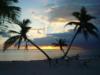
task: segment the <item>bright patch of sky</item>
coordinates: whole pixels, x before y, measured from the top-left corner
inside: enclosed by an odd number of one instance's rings
[[[48,34],[49,33],[57,33],[62,32],[65,30],[63,28],[65,24],[65,22],[60,22],[60,19],[58,23],[58,20],[51,21],[50,18],[50,13],[53,9],[53,8],[57,7],[57,1],[55,0],[20,0],[19,5],[22,9],[22,12],[21,19],[25,19],[28,18],[32,21],[31,22],[30,26],[35,29],[39,28],[38,29],[45,27],[46,32],[45,30],[45,32]]]

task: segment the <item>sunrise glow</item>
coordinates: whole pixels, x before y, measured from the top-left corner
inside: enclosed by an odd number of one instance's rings
[[[60,49],[59,46],[53,46],[47,45],[49,46],[39,46],[41,49],[49,51],[48,50],[54,51],[52,50],[59,50]],[[36,50],[38,49],[34,46],[28,46],[28,49],[31,50]],[[25,49],[25,46],[22,46],[21,49]]]

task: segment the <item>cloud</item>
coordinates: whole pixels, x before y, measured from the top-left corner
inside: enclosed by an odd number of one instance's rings
[[[73,46],[75,46],[83,48],[85,50],[91,50],[92,52],[92,50],[96,52],[96,51],[100,50],[100,46],[99,46],[100,44],[100,40],[96,39],[94,38],[96,37],[90,36],[88,40],[88,41],[84,39],[85,38],[81,35],[83,34],[79,34],[75,40],[74,41]],[[50,34],[49,33],[47,37],[43,38],[34,39],[34,41],[40,45],[50,45],[51,43],[55,41],[55,39],[60,38],[62,38],[66,39],[67,43],[69,44],[72,38],[73,38],[74,32],[70,32],[68,33],[60,33]],[[100,36],[100,33],[99,34]],[[42,43],[41,44],[41,42],[42,42]]]
[[[74,6],[73,9],[69,9],[69,7],[64,7],[63,6],[59,7],[53,8],[51,12],[49,12],[49,20],[52,21],[62,18],[67,20],[72,19],[73,19],[71,16],[72,10],[73,12]]]
[[[89,13],[97,17],[98,17],[99,14],[100,16],[100,11],[97,10],[100,10],[99,6],[100,8],[100,4],[99,0],[79,0],[75,1],[71,0],[55,0],[56,2],[57,7],[51,9],[53,10],[50,12],[49,11],[50,21],[53,21],[59,18],[63,18],[69,20],[74,20],[76,19],[72,16],[72,12],[79,11],[80,11],[81,7],[84,6],[86,7]]]
[[[99,18],[96,19],[96,21],[92,22],[96,24],[96,25],[100,24],[99,19],[100,21],[100,18],[97,16],[100,15],[100,11],[97,10],[100,10],[99,5],[100,7],[100,3],[96,1],[98,1],[99,0],[94,1],[96,0],[79,0],[75,1],[71,0],[42,0],[39,2],[45,2],[47,3],[44,8],[41,9],[29,8],[23,12],[27,13],[24,15],[24,17],[28,15],[28,18],[32,20],[31,26],[36,27],[42,27],[47,26],[48,28],[47,32],[52,33],[56,32],[56,33],[60,32],[64,32],[64,28],[63,28],[66,23],[70,21],[74,21],[77,19],[72,16],[72,12],[79,11],[80,11],[81,7],[82,6],[86,6],[87,9],[89,14],[93,15]],[[67,31],[67,26],[66,29]],[[70,28],[69,26],[68,28]]]
[[[52,12],[52,8],[48,8],[43,12],[47,14],[51,12]]]
[[[56,20],[50,21],[48,16],[45,16],[46,15],[34,14],[31,17],[32,20],[33,20],[33,23],[31,24],[33,26],[34,25],[35,28],[38,27],[38,28],[41,28],[42,27],[42,28],[45,27],[46,28],[46,31],[47,33],[62,33],[62,32],[66,32],[68,30],[73,28],[69,26],[69,28],[66,27],[66,29],[64,27],[66,23],[68,22],[67,19],[64,18],[56,18]],[[36,25],[38,25],[36,26]],[[40,27],[40,26],[42,26]],[[65,31],[66,30],[66,31]]]

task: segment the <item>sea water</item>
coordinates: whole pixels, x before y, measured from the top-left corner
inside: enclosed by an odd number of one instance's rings
[[[38,50],[16,50],[12,49],[14,50],[8,50],[4,52],[2,51],[0,51],[0,61],[17,61],[21,60],[25,61],[36,60],[42,60],[46,59],[46,57],[43,53]],[[78,54],[82,57],[85,55],[86,57],[90,57],[89,54],[90,53],[85,50],[81,50],[77,49],[79,50],[75,49],[77,50],[73,49],[75,50],[70,50],[68,54],[70,56],[72,56]],[[55,58],[59,57],[63,55],[63,54],[64,53],[59,50],[45,50],[45,51],[51,58]]]

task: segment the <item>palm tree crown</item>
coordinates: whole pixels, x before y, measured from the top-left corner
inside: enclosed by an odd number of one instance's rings
[[[96,18],[88,14],[85,7],[82,7],[80,12],[74,12],[73,15],[74,16],[80,21],[78,22],[70,22],[66,25],[75,25],[75,27],[76,25],[75,30],[77,29],[79,34],[80,33],[82,32],[87,39],[89,34],[90,34],[96,37],[98,37],[97,32],[96,34],[97,28],[94,26],[95,25],[89,22],[91,19],[95,19]]]
[[[91,19],[95,19],[96,18],[88,14],[85,7],[82,7],[80,12],[75,12],[71,15],[75,16],[78,20],[78,22],[70,22],[67,24],[65,25],[75,25],[75,29],[73,29],[77,31],[76,32],[72,40],[71,41],[71,42],[67,50],[67,51],[63,57],[65,57],[68,53],[71,47],[73,42],[77,35],[77,34],[82,33],[83,33],[86,39],[88,39],[89,34],[90,34],[96,37],[97,38],[98,38],[97,29],[94,25],[94,23],[93,25],[90,21]]]
[[[8,32],[17,33],[18,33],[18,35],[11,37],[4,43],[3,51],[4,51],[8,48],[14,44],[16,45],[14,46],[18,46],[18,50],[20,48],[21,44],[21,43],[24,39],[25,45],[26,50],[28,47],[28,43],[32,44],[33,45],[38,49],[50,60],[50,57],[39,47],[33,42],[29,39],[28,39],[26,34],[30,28],[31,27],[26,26],[30,23],[30,20],[28,19],[25,20],[22,21],[24,22],[21,22],[17,21],[16,24],[17,24],[21,27],[21,31],[19,32],[18,32],[11,30]]]
[[[64,51],[63,46],[67,46],[66,41],[65,39],[59,38],[61,39],[56,39],[56,42],[54,43],[52,43],[52,45],[57,46],[59,46],[61,51],[64,53]]]
[[[7,40],[4,45],[4,51],[13,44],[15,43],[15,45],[17,45],[19,50],[21,42],[23,39],[26,43],[27,41],[26,42],[27,38],[26,34],[30,28],[31,27],[27,27],[27,26],[30,22],[30,20],[28,19],[25,20],[23,20],[23,22],[18,21],[15,23],[19,25],[21,29],[20,32],[15,31],[13,30],[9,30],[10,33],[17,33],[18,35],[12,37]]]

